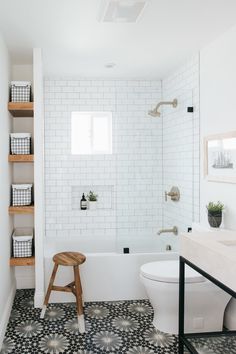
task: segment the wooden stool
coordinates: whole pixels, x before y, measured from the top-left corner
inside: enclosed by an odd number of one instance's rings
[[[81,283],[80,279],[79,266],[85,262],[86,258],[83,254],[76,252],[65,252],[54,255],[53,259],[54,263],[54,268],[50,280],[44,302],[40,317],[40,318],[44,318],[50,295],[52,290],[55,291],[71,292],[75,295],[77,308],[78,320],[79,332],[84,334],[85,330],[85,326],[83,310],[82,289]],[[59,265],[64,266],[73,266],[74,272],[74,281],[65,286],[57,286],[53,285]]]

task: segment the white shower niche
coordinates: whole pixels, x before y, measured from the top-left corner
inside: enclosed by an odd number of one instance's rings
[[[90,191],[91,191],[98,195],[98,200],[94,209],[89,207],[89,201],[88,204],[88,210],[92,211],[101,210],[110,210],[114,209],[114,186],[112,185],[85,185],[81,186],[72,186],[71,189],[71,195],[72,211],[76,211],[80,210],[80,201],[82,197],[83,192],[88,202],[87,194],[88,195]]]

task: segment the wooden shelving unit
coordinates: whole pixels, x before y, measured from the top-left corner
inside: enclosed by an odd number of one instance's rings
[[[8,161],[14,163],[14,162],[17,163],[27,163],[34,162],[34,155],[32,154],[28,155],[9,155],[8,157]]]
[[[10,206],[9,209],[9,214],[33,214],[34,212],[34,206],[32,205],[28,206]]]
[[[11,113],[13,117],[33,117],[34,115],[34,103],[32,102],[9,102],[8,105],[8,109],[10,113]]]
[[[14,118],[18,118],[23,117],[21,118],[29,117],[34,118],[34,102],[8,102],[8,109],[11,114]],[[21,257],[17,258],[11,257],[10,260],[10,266],[34,266],[35,262],[35,257],[33,256],[31,257]],[[34,205],[28,206],[9,206],[9,215],[20,214],[34,214]],[[30,163],[34,162],[34,154],[28,155],[8,155],[8,161],[12,163]]]
[[[17,258],[11,257],[10,260],[10,266],[33,266],[35,263],[35,258],[33,255],[33,257]]]

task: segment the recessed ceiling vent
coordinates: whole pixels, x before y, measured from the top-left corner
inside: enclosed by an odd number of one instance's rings
[[[102,3],[99,19],[101,22],[105,22],[132,23],[137,22],[149,0],[103,0]]]

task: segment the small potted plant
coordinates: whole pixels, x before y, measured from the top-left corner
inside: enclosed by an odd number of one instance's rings
[[[89,201],[89,209],[92,210],[96,210],[97,206],[98,195],[96,194],[92,191],[91,190],[87,196],[87,200]]]
[[[208,221],[211,227],[218,228],[220,227],[222,220],[222,212],[224,208],[224,206],[219,200],[217,203],[211,202],[210,201],[206,207],[208,211]]]

